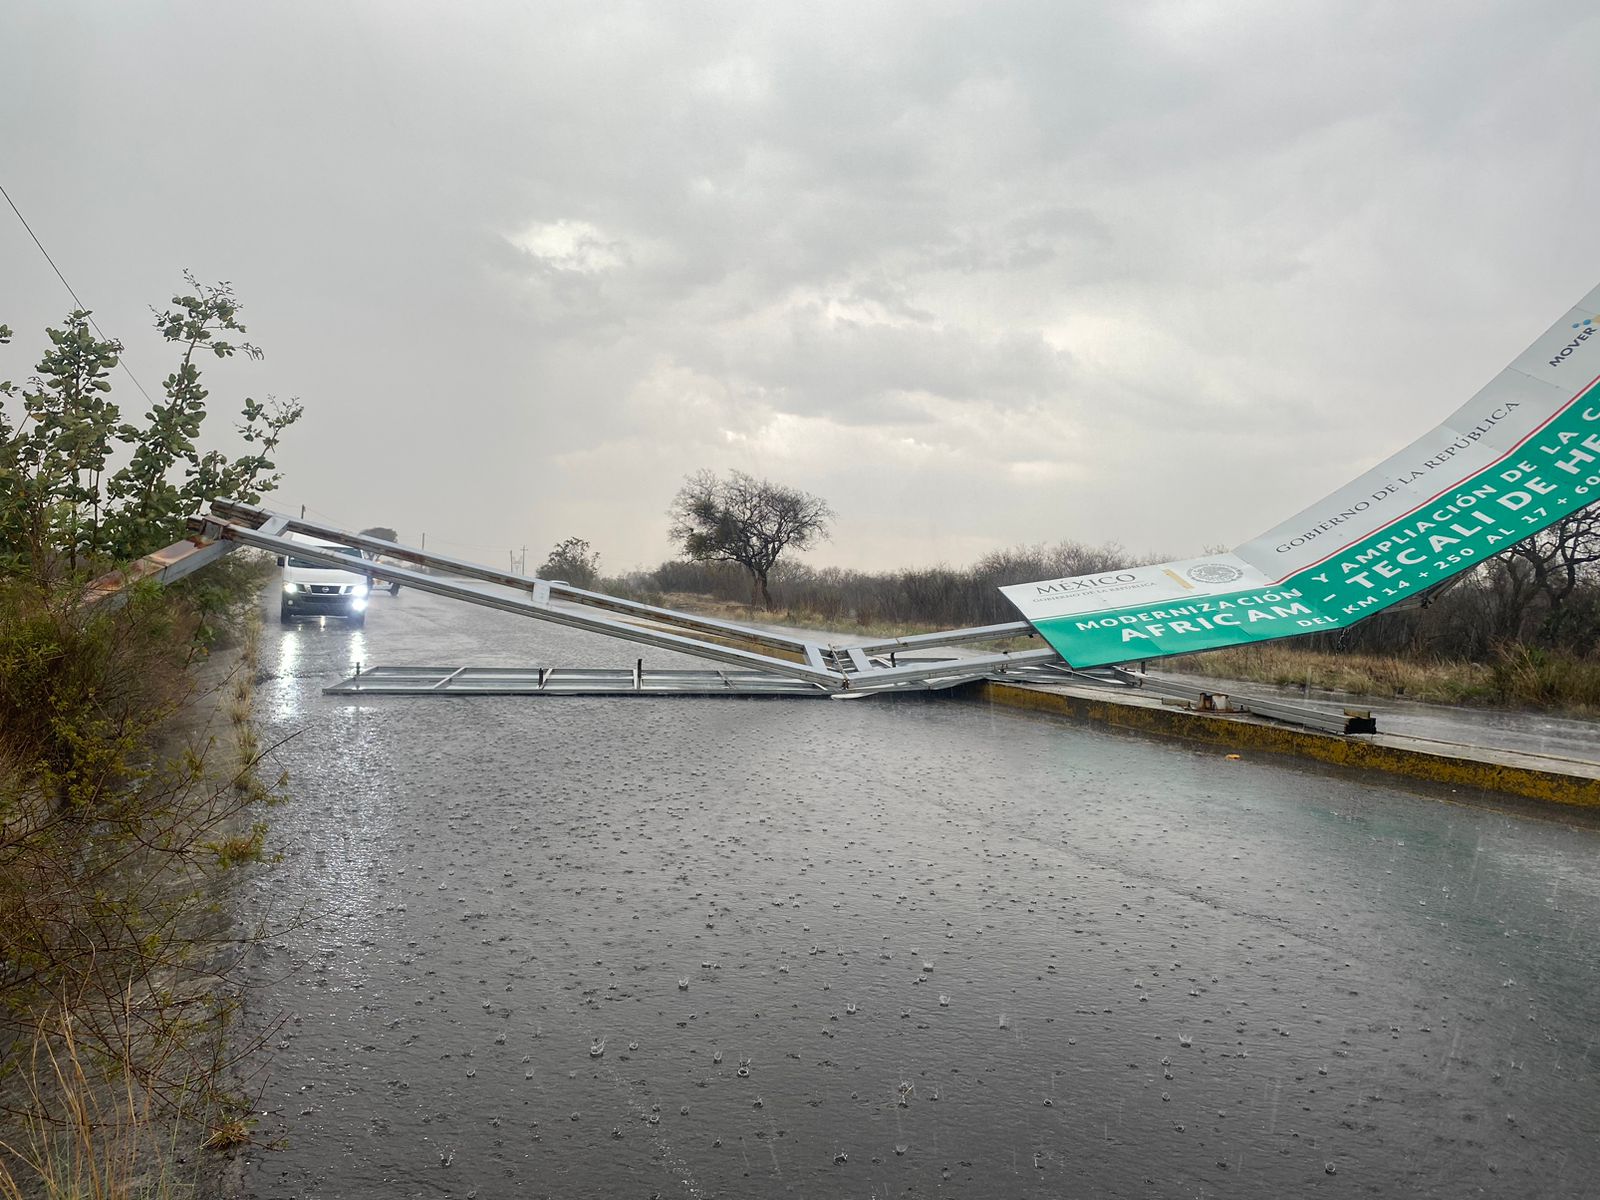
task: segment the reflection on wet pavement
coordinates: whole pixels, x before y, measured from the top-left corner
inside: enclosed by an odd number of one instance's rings
[[[1594,1059],[1600,835],[1278,765],[1264,765],[944,700],[347,699],[319,694],[357,662],[614,666],[636,650],[405,591],[377,597],[366,628],[269,626],[258,706],[293,778],[295,801],[272,814],[283,864],[262,874],[247,903],[302,917],[257,955],[257,1020],[288,1014],[264,1077],[262,1136],[284,1135],[287,1148],[253,1156],[245,1187],[254,1196],[1205,1195],[1583,1195],[1600,1174]],[[646,666],[684,666],[677,656],[646,653]]]

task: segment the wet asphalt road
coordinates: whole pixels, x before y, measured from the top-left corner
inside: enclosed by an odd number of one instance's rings
[[[852,701],[322,697],[354,664],[623,665],[636,649],[406,591],[376,597],[366,629],[268,624],[257,707],[295,797],[271,815],[281,861],[246,884],[241,908],[280,924],[255,959],[254,1020],[282,1019],[260,1078],[261,1137],[284,1147],[250,1155],[244,1192],[255,1197],[446,1196],[1600,1196],[1600,1101],[1594,1044],[1600,1009],[1600,833],[1293,767],[1110,734],[945,699]],[[647,667],[690,664],[646,651]]]
[[[1399,698],[1377,698],[1327,690],[1277,686],[1191,675],[1178,676],[1186,682],[1203,685],[1241,697],[1264,695],[1327,709],[1348,706],[1374,710],[1380,732],[1466,745],[1546,755],[1591,763],[1600,762],[1600,722],[1534,711],[1426,704]]]

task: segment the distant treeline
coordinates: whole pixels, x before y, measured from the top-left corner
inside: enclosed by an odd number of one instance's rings
[[[1018,621],[1018,613],[996,590],[1004,584],[1095,572],[1126,564],[1130,557],[1117,545],[1092,547],[1063,542],[1055,547],[1023,547],[990,553],[970,567],[938,566],[874,572],[837,568],[816,568],[791,560],[778,562],[769,579],[775,609],[768,619],[781,623],[783,611],[843,626],[915,626],[957,627]],[[697,594],[732,603],[746,603],[750,596],[749,576],[740,568],[730,564],[666,561],[656,569],[601,583],[636,595]]]
[[[1600,574],[1586,566],[1570,583],[1540,576],[1525,558],[1501,556],[1466,572],[1425,600],[1425,607],[1380,614],[1342,632],[1312,635],[1295,643],[1314,650],[1487,662],[1516,647],[1561,651],[1579,658],[1594,657],[1600,637]]]
[[[1308,635],[1293,644],[1323,651],[1486,661],[1510,645],[1556,650],[1580,657],[1595,656],[1600,637],[1600,537],[1595,537],[1595,509],[1569,519],[1574,527],[1558,527],[1457,578],[1452,585],[1434,594],[1424,607],[1381,614],[1345,631]],[[1091,573],[1158,560],[1134,556],[1113,544],[1091,546],[1066,541],[1053,546],[1025,546],[992,552],[968,567],[938,566],[878,572],[812,567],[793,561],[778,562],[770,579],[775,610],[764,618],[783,623],[785,609],[797,623],[849,628],[946,628],[1012,622],[1019,616],[997,591],[1002,585]],[[670,561],[652,570],[600,582],[600,587],[658,601],[669,593],[704,595],[726,603],[746,603],[750,593],[749,577],[735,565]]]

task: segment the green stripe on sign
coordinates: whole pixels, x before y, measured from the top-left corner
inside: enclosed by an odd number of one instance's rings
[[[1600,498],[1600,385],[1563,408],[1549,423],[1499,462],[1325,560],[1272,586],[1136,608],[1120,608],[1034,621],[1036,628],[1069,664],[1084,667],[1188,653],[1343,628],[1418,594],[1497,554]]]

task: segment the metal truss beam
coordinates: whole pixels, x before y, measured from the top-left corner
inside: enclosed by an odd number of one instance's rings
[[[134,561],[124,569],[110,572],[90,582],[85,589],[85,601],[88,606],[114,609],[126,602],[129,587],[149,581],[164,586],[177,582],[222,557],[237,547],[235,542],[199,535],[174,543]],[[283,528],[281,522],[271,520],[262,532],[279,532]]]
[[[651,605],[493,568],[236,502],[218,500],[209,515],[189,519],[194,535],[89,584],[89,604],[114,606],[125,601],[129,586],[144,580],[172,584],[241,545],[320,562],[339,569],[397,581],[416,590],[732,666],[735,671],[644,671],[642,660],[630,671],[559,668],[381,668],[328,688],[331,693],[446,694],[534,694],[821,695],[842,699],[889,692],[947,688],[982,679],[1005,679],[1030,684],[1081,683],[1147,691],[1209,704],[1214,690],[1172,679],[1131,673],[1117,666],[1076,671],[1051,648],[901,659],[904,654],[1036,635],[1026,621],[973,627],[838,646]],[[1328,711],[1269,698],[1232,696],[1246,712],[1338,733],[1372,733],[1376,725],[1366,710]],[[384,557],[385,562],[359,559],[291,537],[295,534]],[[471,582],[499,585],[513,595],[483,591]]]
[[[417,590],[627,641],[810,683],[826,691],[857,694],[917,687],[944,687],[1024,666],[1061,661],[1052,649],[885,662],[883,656],[1018,635],[1029,630],[1023,623],[919,635],[856,647],[834,647],[770,631],[699,616],[508,572],[233,501],[214,501],[210,516],[191,521],[203,537],[221,542],[232,542],[399,582]],[[351,557],[290,538],[291,533],[361,550],[390,560],[381,564],[352,562]],[[498,585],[523,595],[496,594],[467,585],[467,580]]]

